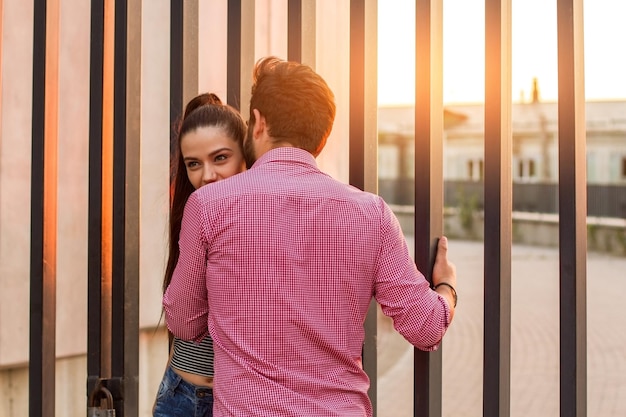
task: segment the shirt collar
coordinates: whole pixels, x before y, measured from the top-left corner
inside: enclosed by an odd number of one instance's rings
[[[272,149],[268,151],[258,158],[256,162],[253,164],[252,169],[256,168],[267,163],[276,162],[291,162],[304,164],[314,166],[312,167],[317,167],[316,161],[312,154],[307,151],[300,148],[283,146]]]

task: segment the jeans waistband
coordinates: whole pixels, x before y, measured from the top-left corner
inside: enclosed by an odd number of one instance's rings
[[[169,386],[173,389],[175,389],[185,395],[192,397],[202,398],[212,394],[212,389],[207,387],[203,387],[197,386],[186,381],[179,375],[173,370],[169,365],[165,373],[165,377]]]

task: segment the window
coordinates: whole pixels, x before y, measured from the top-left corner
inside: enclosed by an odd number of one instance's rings
[[[519,159],[517,163],[517,179],[521,181],[528,181],[537,179],[537,164],[536,159],[526,158],[524,159]]]
[[[467,179],[474,181],[479,181],[483,179],[484,163],[482,159],[476,160],[467,160]]]

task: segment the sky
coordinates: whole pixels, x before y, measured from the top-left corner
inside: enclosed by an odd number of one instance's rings
[[[533,81],[537,77],[541,101],[556,101],[558,96],[557,81],[557,41],[556,0],[512,0],[512,84],[511,91],[513,102],[530,100]],[[443,0],[443,103],[467,103],[484,101],[484,0]],[[623,42],[626,38],[626,0],[584,0],[583,10],[585,75],[585,95],[587,100],[607,100],[626,99],[626,55],[623,51]],[[379,42],[378,54],[379,88],[379,105],[409,104],[413,102],[415,57],[414,50],[414,32],[415,0],[386,0],[378,3],[378,20]]]

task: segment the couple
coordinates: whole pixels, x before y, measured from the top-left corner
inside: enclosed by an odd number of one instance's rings
[[[456,270],[447,257],[447,239],[440,238],[432,288],[413,263],[402,232],[392,211],[381,198],[337,181],[318,170],[315,160],[330,133],[335,115],[334,97],[324,80],[308,66],[271,57],[260,60],[254,68],[249,123],[244,139],[242,123],[234,130],[229,123],[190,122],[191,117],[205,107],[229,108],[221,104],[202,106],[184,118],[179,137],[185,168],[177,174],[187,175],[189,184],[182,219],[172,210],[171,245],[178,243],[179,252],[171,248],[163,303],[167,325],[174,337],[174,352],[158,397],[174,397],[173,389],[163,388],[168,372],[192,399],[214,394],[213,416],[372,416],[372,407],[367,395],[369,380],[362,368],[363,324],[373,296],[406,340],[422,350],[435,350],[453,318],[456,301]],[[205,348],[205,352],[181,366],[176,347],[184,344],[188,350]],[[199,150],[200,136],[212,135],[223,141],[212,150]],[[203,162],[217,166],[212,176],[194,172]],[[237,175],[245,161],[249,169]],[[156,415],[180,415],[171,410]],[[193,373],[206,364],[201,376]],[[188,150],[195,143],[197,155]],[[232,164],[227,170],[221,162]]]

